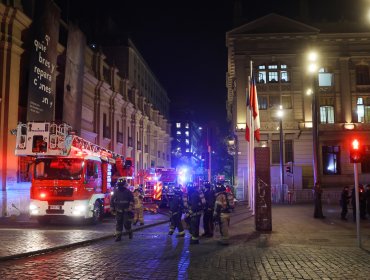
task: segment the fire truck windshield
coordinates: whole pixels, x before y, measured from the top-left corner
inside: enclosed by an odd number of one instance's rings
[[[36,159],[35,164],[34,178],[44,180],[77,180],[81,179],[82,173],[82,165],[83,159],[67,158],[39,158],[41,159]]]

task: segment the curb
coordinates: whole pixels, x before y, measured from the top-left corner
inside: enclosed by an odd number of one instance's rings
[[[89,244],[94,243],[114,237],[114,234],[110,234],[96,238],[91,239],[77,242],[58,246],[53,247],[29,252],[12,255],[0,257],[0,262],[3,262],[11,260],[24,258],[36,255],[39,255],[57,251],[59,250],[71,248],[76,247],[81,247]],[[168,223],[168,221],[163,221],[151,224],[142,226],[133,230],[133,232],[136,232],[141,230],[144,229],[156,226],[163,224]],[[126,231],[125,233],[124,231],[123,235],[127,235]]]

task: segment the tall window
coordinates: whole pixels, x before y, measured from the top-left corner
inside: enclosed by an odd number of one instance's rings
[[[269,98],[269,106],[270,108],[273,107],[279,108],[280,104],[280,96],[276,95],[270,95]]]
[[[176,124],[176,128],[181,128],[181,123],[177,122]]]
[[[286,64],[281,64],[275,63],[277,64],[259,65],[258,68],[258,83],[275,83],[280,82],[284,83],[290,81],[289,75],[288,68]]]
[[[330,124],[334,123],[334,106],[320,106],[320,123],[330,123]]]
[[[368,154],[366,153],[363,160],[362,159],[361,166],[361,172],[364,173],[370,173],[370,154]],[[366,146],[366,150],[369,151],[370,151],[370,146]]]
[[[292,109],[292,103],[291,96],[285,95],[283,95],[282,98],[282,105],[284,109]]]
[[[369,66],[367,65],[357,65],[356,68],[356,81],[357,85],[368,85],[370,84],[369,71]]]
[[[258,96],[258,100],[259,110],[267,110],[268,108],[268,100],[267,96],[259,95]]]
[[[369,123],[370,121],[370,97],[365,98],[361,97],[358,97],[357,100],[357,118],[359,123]]]
[[[285,163],[289,162],[293,162],[294,161],[293,152],[293,140],[285,140]]]
[[[341,174],[340,167],[340,146],[323,146],[322,148],[323,162],[323,174],[330,175],[334,175]]]
[[[272,140],[272,163],[275,164],[276,164],[280,162],[280,145],[279,147],[280,141],[278,140]]]

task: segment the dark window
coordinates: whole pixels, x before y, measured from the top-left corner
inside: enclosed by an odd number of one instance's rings
[[[269,106],[270,108],[273,107],[279,108],[280,104],[280,96],[276,95],[270,95],[269,98]]]
[[[294,161],[293,152],[293,140],[285,140],[285,160],[286,164],[288,162],[292,162]]]
[[[359,65],[357,66],[356,67],[356,81],[357,85],[368,85],[370,84],[369,73],[369,67],[366,65]]]
[[[337,175],[341,174],[340,165],[340,146],[324,146],[322,147],[323,165],[323,174],[328,175]]]
[[[361,172],[364,173],[370,173],[370,146],[368,145],[364,147],[366,152],[363,160],[361,164]]]
[[[267,110],[268,108],[268,100],[267,96],[258,95],[258,101],[259,109],[262,110]]]
[[[280,163],[280,145],[279,147],[280,141],[278,140],[272,140],[272,163],[275,164]]]
[[[106,113],[103,113],[103,138],[111,138],[110,131],[110,127],[108,125],[107,121],[107,117]]]

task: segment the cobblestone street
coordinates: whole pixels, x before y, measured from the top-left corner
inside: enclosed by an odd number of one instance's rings
[[[122,242],[117,243],[111,238],[76,247],[16,260],[4,261],[0,263],[0,274],[2,279],[180,279],[370,279],[370,255],[367,249],[370,229],[370,221],[365,221],[362,228],[363,249],[357,248],[355,226],[354,222],[342,222],[337,217],[337,208],[326,207],[326,220],[316,220],[311,217],[311,206],[277,206],[273,208],[273,232],[269,234],[260,234],[254,231],[254,218],[246,218],[247,212],[240,209],[232,216],[231,245],[227,247],[218,245],[215,239],[201,239],[201,245],[189,245],[189,234],[183,239],[167,236],[168,227],[167,223],[135,232],[133,241],[125,237]]]

